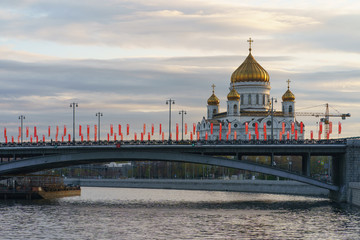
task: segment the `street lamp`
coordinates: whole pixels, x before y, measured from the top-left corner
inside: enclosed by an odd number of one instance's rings
[[[100,117],[104,116],[103,115],[103,113],[99,112],[97,113],[96,114],[97,118],[98,116],[98,140],[100,143]]]
[[[169,106],[169,141],[171,141],[171,105],[174,104],[175,104],[175,100],[172,100],[171,98],[167,100],[166,99],[166,104],[170,105]]]
[[[73,143],[75,143],[75,108],[78,107],[78,103],[73,102],[73,103],[70,104],[70,107],[73,108]]]
[[[21,138],[21,143],[23,143],[23,121],[25,118],[25,116],[24,115],[20,115],[19,118],[21,121],[21,134],[20,132]]]
[[[272,143],[274,139],[273,128],[273,122],[274,108],[273,109],[274,103],[274,99],[276,104],[277,103],[277,99],[273,97],[271,99],[271,137]]]
[[[179,114],[183,115],[182,116],[182,123],[181,121],[182,125],[182,142],[183,140],[183,127],[184,113],[186,115],[187,114],[185,110],[181,110],[180,112],[179,110]]]

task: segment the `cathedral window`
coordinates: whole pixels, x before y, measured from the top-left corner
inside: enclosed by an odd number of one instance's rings
[[[289,113],[292,113],[293,110],[291,104],[289,107]]]
[[[259,94],[256,94],[256,104],[259,104]]]
[[[251,102],[251,94],[249,94],[248,97],[248,103],[250,106]]]
[[[244,95],[241,95],[241,105],[245,104],[244,103]]]
[[[234,108],[234,114],[237,114],[237,105],[235,103]]]
[[[216,114],[216,109],[213,109],[213,114]]]
[[[265,93],[263,96],[263,105],[265,105]]]

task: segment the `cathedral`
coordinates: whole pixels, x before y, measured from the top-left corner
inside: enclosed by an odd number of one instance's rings
[[[267,71],[256,61],[251,52],[251,44],[253,40],[249,39],[249,54],[242,64],[232,73],[229,90],[227,97],[227,107],[226,111],[221,111],[219,106],[220,102],[219,98],[215,94],[215,85],[212,85],[212,94],[207,101],[207,118],[203,117],[202,121],[197,124],[198,139],[205,140],[296,140],[300,140],[304,139],[305,128],[303,123],[295,120],[295,97],[290,88],[290,80],[287,81],[288,85],[287,90],[282,97],[282,111],[274,111],[273,106],[277,99],[270,96],[270,77]]]

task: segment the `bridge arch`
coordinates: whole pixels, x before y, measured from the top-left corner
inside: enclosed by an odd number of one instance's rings
[[[335,191],[339,190],[338,186],[325,183],[311,178],[268,166],[231,159],[197,154],[181,153],[164,152],[160,154],[159,153],[142,151],[106,151],[104,152],[89,152],[65,154],[42,156],[30,158],[14,161],[0,165],[0,176],[8,175],[25,174],[48,169],[72,166],[73,165],[87,164],[114,161],[167,161],[184,162],[201,164],[214,165],[223,167],[227,167],[277,176],[301,182],[327,189]]]

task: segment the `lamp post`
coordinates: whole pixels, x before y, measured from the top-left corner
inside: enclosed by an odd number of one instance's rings
[[[182,125],[182,142],[183,140],[183,127],[184,113],[186,115],[187,114],[185,110],[181,110],[180,112],[179,110],[179,114],[183,115],[182,116],[182,123],[181,121]]]
[[[99,112],[97,113],[96,114],[97,118],[98,116],[98,140],[100,143],[100,117],[104,116],[103,115],[103,113]]]
[[[25,116],[24,115],[20,115],[19,118],[21,121],[21,134],[20,132],[21,138],[21,143],[23,143],[23,121],[25,118]]]
[[[166,99],[166,104],[170,105],[169,106],[169,141],[171,141],[171,105],[174,104],[175,104],[175,100],[172,100],[171,98],[167,100]]]
[[[75,143],[75,108],[78,107],[78,103],[73,102],[73,103],[70,104],[70,107],[73,108],[73,143]]]
[[[274,108],[273,109],[274,103],[274,99],[276,104],[277,103],[277,99],[273,97],[271,99],[271,139],[272,143],[274,139],[273,126],[273,122]]]

